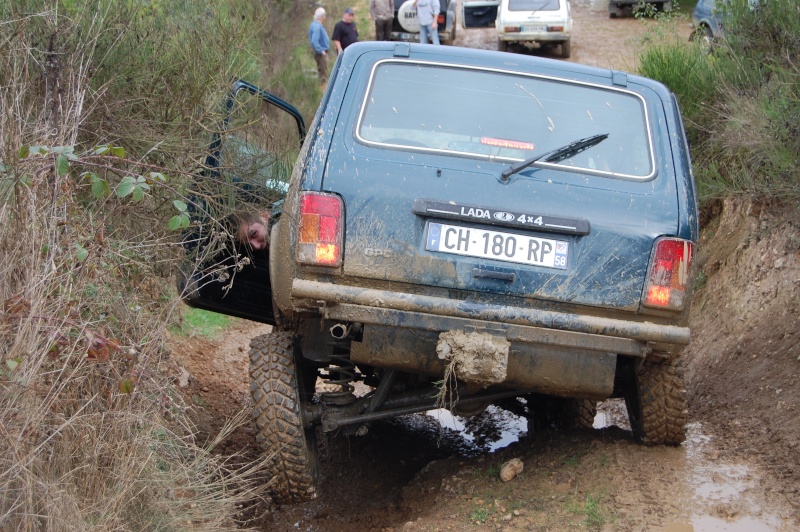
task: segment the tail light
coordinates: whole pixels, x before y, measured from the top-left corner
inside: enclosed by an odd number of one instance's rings
[[[652,259],[645,289],[644,305],[649,307],[678,310],[683,308],[690,279],[691,266],[694,250],[694,245],[691,241],[673,238],[661,238],[656,240]]]
[[[299,242],[297,254],[297,259],[300,263],[324,266],[339,267],[342,261],[343,223],[343,207],[341,198],[335,195],[322,193],[306,192],[300,197],[299,230]]]
[[[437,26],[446,24],[446,20],[445,15],[441,14],[439,14],[437,18]]]

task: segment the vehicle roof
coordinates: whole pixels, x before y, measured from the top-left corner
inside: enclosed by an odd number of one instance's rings
[[[598,78],[608,79],[609,86],[627,87],[629,83],[645,86],[657,92],[662,99],[669,98],[670,91],[661,83],[651,79],[624,72],[548,58],[455,46],[439,46],[415,43],[379,41],[363,41],[349,46],[342,57],[342,66],[347,70],[353,67],[360,56],[372,52],[385,52],[381,59],[389,57],[428,61],[437,61],[486,68],[540,74],[545,70],[547,74],[583,82],[589,78],[596,82]]]

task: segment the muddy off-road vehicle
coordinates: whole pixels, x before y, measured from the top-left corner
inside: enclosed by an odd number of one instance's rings
[[[213,281],[202,271],[188,278],[186,297],[191,304],[274,324],[273,333],[253,339],[250,354],[251,389],[259,443],[273,457],[274,495],[283,502],[313,498],[317,477],[316,429],[362,436],[376,420],[445,407],[462,416],[476,415],[495,402],[527,414],[536,426],[564,423],[591,424],[596,401],[623,396],[635,436],[644,443],[676,445],[684,441],[686,413],[680,354],[690,337],[687,318],[692,282],[691,266],[698,230],[695,190],[683,125],[675,97],[661,83],[629,74],[541,58],[470,49],[390,42],[355,43],[340,56],[292,172],[285,199],[273,209],[269,261],[250,265],[230,280]],[[324,392],[314,393],[318,377],[328,381]]]

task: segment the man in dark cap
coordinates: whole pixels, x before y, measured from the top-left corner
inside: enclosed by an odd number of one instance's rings
[[[358,41],[358,32],[354,20],[354,10],[349,7],[345,9],[341,20],[336,23],[332,35],[332,39],[339,53],[346,49],[350,45]]]

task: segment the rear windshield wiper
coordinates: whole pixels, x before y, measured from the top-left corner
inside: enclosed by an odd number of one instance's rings
[[[517,163],[503,170],[501,174],[501,180],[506,181],[514,174],[532,165],[541,160],[551,163],[557,163],[573,156],[585,150],[598,144],[607,138],[610,134],[606,133],[596,135],[575,141],[567,145]]]

